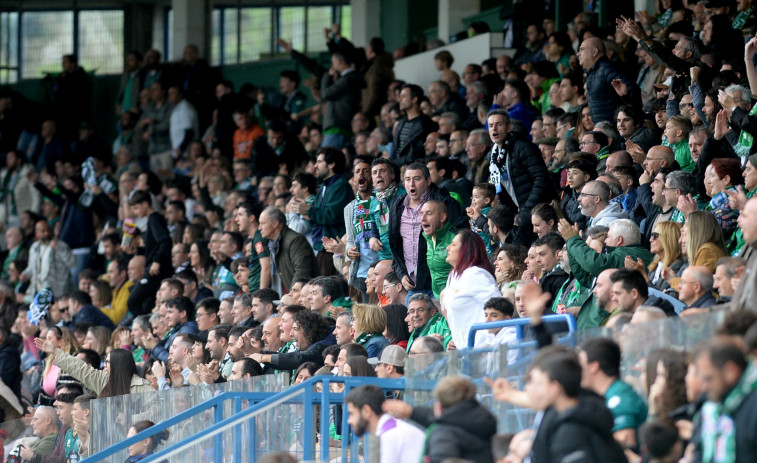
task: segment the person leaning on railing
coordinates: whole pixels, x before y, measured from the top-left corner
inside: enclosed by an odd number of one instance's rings
[[[107,355],[104,370],[95,369],[76,357],[66,353],[55,347],[51,341],[47,341],[40,338],[35,338],[35,344],[37,348],[53,356],[53,364],[79,381],[88,389],[92,391],[100,398],[154,390],[151,384],[146,380],[138,376],[135,362],[130,352],[123,349],[114,349]]]

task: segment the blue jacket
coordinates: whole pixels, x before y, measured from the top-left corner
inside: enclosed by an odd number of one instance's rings
[[[165,343],[160,343],[152,350],[152,356],[161,361],[164,362],[168,361],[170,346],[178,334],[195,334],[199,333],[199,329],[197,325],[194,321],[188,321],[176,327],[175,328],[170,336]]]
[[[586,71],[586,84],[588,103],[592,119],[595,124],[602,121],[615,123],[614,118],[616,108],[623,104],[631,104],[641,108],[640,90],[637,84],[619,71],[607,57],[603,57]],[[611,83],[615,79],[621,79],[628,88],[628,94],[622,98],[615,91]]]

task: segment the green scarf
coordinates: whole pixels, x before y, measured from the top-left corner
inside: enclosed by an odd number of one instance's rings
[[[745,157],[749,156],[752,147],[754,142],[754,136],[747,131],[741,130],[737,144],[733,148],[737,155],[741,157]],[[757,105],[750,110],[749,115],[754,116],[757,112]]]
[[[365,345],[374,337],[380,333],[362,333],[355,339],[355,343],[359,344],[360,345]]]
[[[383,191],[374,190],[375,197],[379,205],[378,213],[379,211],[379,223],[377,224],[379,228],[379,233],[384,233],[388,232],[389,223],[388,222],[390,202],[399,189],[398,185],[394,184]]]
[[[669,8],[663,13],[659,16],[657,21],[659,25],[663,27],[667,27],[669,23],[673,13],[672,8]]]
[[[751,7],[746,10],[739,12],[735,18],[732,23],[732,29],[737,30],[741,30],[744,25],[754,9],[754,7]]]
[[[379,238],[376,230],[376,226],[371,217],[370,211],[371,197],[363,200],[358,193],[355,200],[352,217],[353,221],[352,225],[354,231],[355,243],[368,242],[371,237]]]
[[[702,408],[702,463],[734,463],[736,459],[736,445],[734,424],[732,416],[738,409],[744,400],[757,386],[757,368],[751,360],[740,380],[721,403],[707,401]]]

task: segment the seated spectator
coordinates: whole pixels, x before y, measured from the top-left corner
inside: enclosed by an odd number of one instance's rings
[[[148,456],[153,454],[159,445],[163,442],[169,439],[169,430],[163,430],[151,436],[128,447],[130,461],[137,461]],[[130,427],[126,437],[129,438],[133,437],[139,433],[146,430],[155,425],[152,421],[144,420],[135,423]]]
[[[58,419],[54,408],[50,406],[40,406],[35,412],[32,418],[31,423],[34,434],[39,438],[29,447],[22,447],[18,455],[25,461],[32,461],[41,460],[41,457],[48,456],[53,453],[58,435]]]
[[[480,347],[501,344],[506,344],[517,339],[517,329],[514,327],[500,327],[477,332],[475,347]],[[513,304],[508,299],[501,297],[496,297],[488,300],[484,305],[485,322],[487,323],[508,320],[513,318],[515,314],[515,310]]]
[[[364,304],[353,304],[352,309],[354,320],[352,326],[354,330],[355,342],[365,347],[368,354],[368,358],[377,358],[381,352],[390,342],[382,335],[387,326],[387,321],[386,314],[381,307]]]
[[[619,219],[630,219],[629,215],[623,209],[619,204],[610,204],[610,188],[606,183],[596,180],[587,183],[582,190],[578,198],[581,214],[588,217],[588,226],[608,226],[613,222]]]
[[[713,215],[705,211],[696,211],[689,214],[687,222],[681,229],[682,249],[688,258],[689,266],[706,266],[712,275],[714,272],[717,261],[722,257],[727,255],[726,248],[721,229]],[[664,276],[671,288],[678,291],[681,278],[670,270],[666,270]]]
[[[729,302],[734,293],[737,286],[739,277],[745,268],[745,264],[744,260],[738,257],[721,257],[716,264],[716,270],[713,276],[714,283],[712,288],[718,292],[718,303]],[[736,279],[736,284],[733,283]]]
[[[581,205],[582,192],[589,182],[597,178],[596,166],[592,162],[580,159],[568,162],[567,169],[566,185],[563,189],[560,202],[560,206],[563,214],[571,223],[578,224],[579,229],[586,229],[589,219]],[[594,196],[588,195],[589,202],[587,202],[590,206],[594,204],[593,200]]]
[[[306,361],[311,361],[319,365],[323,363],[322,351],[329,346],[335,344],[334,336],[330,334],[331,328],[325,318],[315,312],[309,311],[302,311],[295,314],[291,330],[298,350],[293,352],[268,354],[255,353],[250,357],[258,363],[269,363],[274,367],[280,370],[293,370]]]
[[[413,330],[408,341],[407,351],[410,352],[414,341],[422,337],[433,335],[438,335],[443,343],[443,347],[447,346],[452,338],[451,332],[445,317],[438,313],[436,307],[430,297],[424,294],[411,295],[408,301],[408,315],[406,320]]]
[[[630,258],[626,259],[626,267],[633,268],[640,271],[649,284],[656,289],[662,291],[670,287],[663,275],[666,268],[670,268],[673,272],[677,274],[684,264],[682,250],[679,242],[681,235],[681,224],[664,221],[656,224],[650,238],[650,251],[654,257],[648,268],[644,267],[643,263],[638,260],[634,261]]]
[[[687,305],[684,310],[695,308],[706,309],[718,303],[712,293],[713,287],[713,275],[708,267],[700,266],[689,266],[683,272],[679,284],[679,300]]]

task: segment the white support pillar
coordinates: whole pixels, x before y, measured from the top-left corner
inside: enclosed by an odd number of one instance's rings
[[[200,57],[209,59],[210,43],[210,27],[211,9],[209,0],[172,0],[173,17],[172,38],[171,47],[172,57],[174,60],[181,59],[185,46],[189,44],[195,44],[199,50]]]
[[[364,47],[372,37],[381,37],[381,4],[380,0],[350,0],[352,23],[351,29],[352,37],[352,42],[359,47]]]
[[[462,30],[464,26],[462,20],[465,17],[480,13],[480,0],[439,0],[438,21],[438,38],[442,40],[446,43],[451,35]]]

